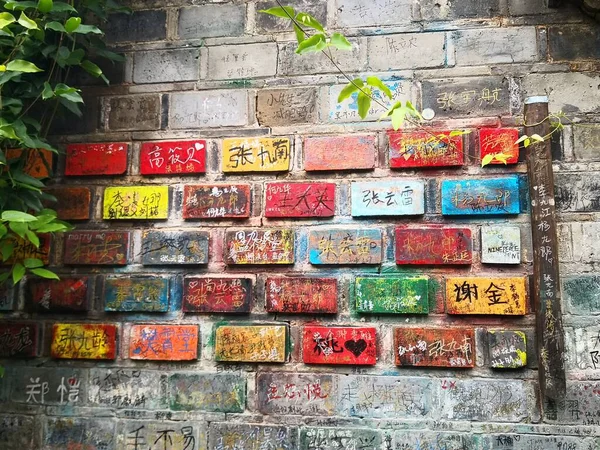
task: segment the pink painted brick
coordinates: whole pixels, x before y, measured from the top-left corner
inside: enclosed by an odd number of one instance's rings
[[[306,171],[360,170],[374,169],[376,164],[377,154],[377,140],[376,136],[368,135],[351,136],[337,136],[307,137],[304,141],[304,165]]]

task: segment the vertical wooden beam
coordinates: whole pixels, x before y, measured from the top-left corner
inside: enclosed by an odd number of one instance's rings
[[[564,333],[562,321],[558,245],[554,195],[554,181],[552,167],[551,147],[550,138],[543,142],[534,143],[526,149],[530,197],[532,206],[531,219],[534,254],[533,299],[536,311],[536,317],[539,382],[542,396],[556,400],[564,397],[566,386],[564,354]],[[548,119],[548,97],[531,97],[525,100],[525,131],[528,136],[535,134],[546,136],[550,131],[550,124]]]

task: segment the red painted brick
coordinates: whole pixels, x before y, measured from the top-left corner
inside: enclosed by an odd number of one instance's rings
[[[357,365],[376,365],[376,329],[364,327],[330,327],[306,325],[303,332],[303,362],[309,364]]]
[[[234,231],[228,231],[226,234],[226,264],[293,264],[295,260],[295,233],[293,229],[273,229],[264,228],[260,229],[250,229]]]
[[[265,217],[273,218],[294,217],[332,217],[335,213],[335,189],[336,185],[333,183],[267,183],[266,190]]]
[[[265,291],[266,301],[266,309],[268,312],[291,313],[336,313],[338,309],[337,299],[338,295],[337,283],[335,278],[324,278],[302,277],[291,278],[285,277],[269,277],[266,281]]]
[[[475,366],[475,334],[473,328],[394,328],[394,344],[395,364],[401,366],[429,366],[436,367],[469,368]]]
[[[456,136],[450,137],[450,131],[414,131],[410,132],[404,131],[388,131],[390,155],[390,168],[434,167],[449,166],[459,166],[463,164],[464,160],[463,140],[462,136]]]
[[[225,218],[246,218],[250,216],[250,210],[251,192],[250,185],[244,184],[212,184],[208,185],[188,185],[184,186],[183,208],[183,215],[184,219],[202,219]]]
[[[308,137],[304,139],[304,166],[306,171],[358,170],[373,169],[375,166],[377,155],[377,140],[376,136],[367,135],[353,136],[344,136]]]
[[[396,256],[396,264],[425,265],[468,265],[472,263],[472,247],[471,230],[467,228],[452,228],[432,227],[410,228],[404,226],[396,228],[395,236]]]
[[[25,357],[34,357],[38,355],[39,331],[38,324],[34,323],[12,322],[0,323],[0,358]]]
[[[247,278],[197,277],[186,277],[184,280],[183,307],[183,312],[201,312],[246,313],[250,312],[252,296],[252,280]]]
[[[71,144],[66,147],[66,157],[65,176],[119,175],[123,174],[127,171],[128,143],[96,143],[92,144]]]
[[[515,143],[519,138],[519,130],[515,128],[481,128],[479,132],[480,156],[482,160],[486,155],[502,153],[509,156],[507,159],[507,164],[517,164],[519,156],[519,145]],[[490,164],[504,164],[494,159]]]
[[[53,280],[33,279],[28,282],[29,295],[34,306],[37,310],[47,312],[80,312],[89,310],[89,281],[88,277],[61,277],[61,280]]]
[[[202,140],[193,140],[189,141],[149,142],[144,142],[141,147],[140,156],[140,173],[143,175],[161,175],[184,174],[192,174],[205,173],[206,169],[206,141]]]
[[[75,265],[125,265],[129,263],[130,232],[102,231],[79,231],[66,233],[64,237],[64,263]]]
[[[90,214],[91,192],[89,188],[85,187],[70,187],[68,188],[58,188],[46,189],[45,192],[56,197],[57,202],[47,203],[47,207],[55,210],[59,218],[63,220],[86,220],[90,218]]]
[[[27,149],[27,156],[23,171],[27,174],[35,178],[39,178],[39,179],[51,177],[53,169],[53,152],[43,149]],[[24,150],[21,149],[8,149],[5,155],[8,160],[19,158]]]
[[[198,357],[198,325],[160,325],[152,324],[150,325],[134,325],[131,327],[129,348],[129,358],[139,360],[156,360],[173,361],[196,360]]]

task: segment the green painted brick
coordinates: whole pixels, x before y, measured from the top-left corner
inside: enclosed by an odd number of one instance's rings
[[[236,374],[194,373],[179,373],[171,375],[169,380],[170,390],[170,409],[177,411],[200,411],[234,413],[243,412],[245,408],[246,392],[246,382],[244,378]]]
[[[402,314],[429,314],[429,278],[425,276],[403,277],[356,277],[355,282],[355,292],[356,308],[358,312],[365,313]]]

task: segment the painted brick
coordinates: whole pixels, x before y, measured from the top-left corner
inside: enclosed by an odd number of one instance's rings
[[[467,228],[428,227],[412,228],[402,226],[395,229],[396,263],[406,265],[468,265],[472,263],[472,245],[471,230]]]
[[[509,449],[514,450],[525,450],[538,448],[543,449],[549,449],[554,448],[561,449],[565,448],[575,450],[590,450],[593,448],[592,444],[581,437],[569,436],[557,436],[518,434],[492,434],[484,437],[482,444],[486,449],[495,450]]]
[[[205,313],[210,312],[233,313],[250,313],[253,294],[252,279],[248,278],[199,277],[186,277],[184,280],[183,291],[183,312],[196,312]]]
[[[111,15],[111,20],[102,28],[106,35],[107,42],[111,43],[128,41],[135,42],[152,41],[161,40],[166,38],[166,10],[151,10],[135,11],[131,14],[124,13]]]
[[[263,363],[274,362],[282,363],[286,361],[287,341],[287,325],[222,325],[215,328],[215,360],[219,361]]]
[[[170,408],[177,411],[184,410],[239,413],[244,411],[246,400],[246,378],[236,374],[194,373],[178,373],[169,376],[170,400]]]
[[[89,231],[66,232],[64,239],[64,263],[74,265],[125,265],[129,262],[130,232]]]
[[[169,278],[153,276],[105,276],[103,288],[104,307],[105,311],[132,312],[164,312],[168,311],[169,303]]]
[[[309,232],[309,259],[311,264],[319,265],[328,264],[380,264],[382,261],[382,234],[380,229],[361,229],[357,230],[341,229],[328,229],[326,230],[314,230]]]
[[[527,364],[527,346],[525,333],[518,331],[494,330],[496,331],[488,331],[488,352],[491,367],[499,369],[511,369],[525,367]]]
[[[323,53],[314,53],[308,58],[299,57],[295,52],[298,44],[295,42],[286,42],[279,44],[278,67],[278,74],[286,76],[295,75],[312,75],[322,73],[334,73],[337,69]],[[353,73],[365,71],[367,67],[367,43],[365,39],[351,37],[349,40],[353,48],[349,50],[338,50],[331,47],[331,55],[334,59],[339,67],[347,73]],[[323,7],[328,6],[320,2]],[[287,26],[289,31],[289,21]]]
[[[200,174],[206,172],[206,140],[193,140],[191,141],[149,142],[145,142],[141,145],[140,156],[140,173],[143,175],[163,175],[186,174]]]
[[[446,35],[442,32],[434,33],[411,33],[368,37],[369,53],[369,68],[375,71],[386,71],[396,69],[409,69],[443,67],[446,63]]]
[[[2,312],[9,311],[13,311],[14,307],[15,293],[13,289],[8,287],[6,282],[5,285],[0,286],[0,311]]]
[[[198,6],[179,8],[178,35],[180,39],[196,39],[212,37],[229,36],[239,36],[244,33],[246,6],[242,5],[225,4],[221,5],[213,4],[207,4]]]
[[[247,92],[242,90],[228,90],[226,91],[211,91],[176,93],[170,95],[169,126],[174,129],[219,127],[224,126],[244,126],[248,121],[248,103]]]
[[[66,152],[65,176],[119,175],[125,174],[127,170],[127,159],[129,145],[126,143],[98,143],[94,144],[73,144],[67,145]]]
[[[134,64],[133,71],[133,81],[138,84],[151,83],[164,83],[188,81],[195,81],[199,79],[199,65],[200,53],[199,49],[192,48],[190,49],[162,50],[158,51],[135,52],[133,55]]]
[[[490,17],[497,16],[500,12],[499,4],[498,0],[490,0],[486,1],[474,0],[464,0],[460,2],[455,2],[448,0],[421,0],[420,6],[420,11],[422,19],[427,20],[448,20],[460,18]]]
[[[30,416],[14,415],[8,415],[2,414],[0,417],[0,447],[7,449],[25,449],[34,448],[35,429],[34,426],[34,418]]]
[[[53,325],[52,329],[51,348],[51,357],[61,359],[79,359],[112,360],[116,359],[117,349],[117,326],[110,324],[77,324],[59,323]]]
[[[521,212],[520,205],[519,182],[518,175],[509,177],[462,180],[445,180],[441,182],[442,215],[492,215],[517,214]]]
[[[574,124],[572,127],[574,140],[573,149],[575,159],[583,161],[600,161],[600,126],[592,124]]]
[[[208,79],[224,80],[258,78],[275,76],[277,69],[277,63],[278,51],[276,43],[259,43],[255,44],[235,45],[224,45],[208,47]]]
[[[38,352],[40,328],[37,323],[15,322],[5,322],[0,324],[0,358],[8,358],[23,357],[27,358],[37,356]]]
[[[169,186],[116,186],[105,188],[104,193],[103,214],[103,218],[112,220],[121,219],[132,219],[149,220],[164,219],[168,218],[169,198]]]
[[[428,80],[422,82],[423,108],[432,108],[437,116],[442,117],[488,116],[508,115],[510,108],[510,95],[508,79],[500,76],[490,76],[478,78],[465,78]]]
[[[23,167],[23,172],[35,178],[41,179],[51,177],[53,174],[54,167],[53,154],[51,151],[43,149],[27,149],[27,153]],[[21,158],[23,151],[22,149],[7,149],[5,152],[5,156],[8,161]]]
[[[152,324],[150,325],[132,325],[130,333],[129,350],[129,358],[139,360],[181,361],[194,360],[198,358],[198,344],[199,342],[197,325],[160,325]]]
[[[471,368],[475,366],[475,331],[471,328],[400,328],[394,328],[394,344],[395,364],[401,366],[420,366],[463,368]]]
[[[557,210],[564,212],[583,212],[600,211],[600,174],[591,172],[583,173],[557,173],[555,177],[555,197]]]
[[[376,365],[377,357],[376,329],[365,327],[332,327],[305,325],[303,331],[302,351],[304,364],[313,364],[354,365]]]
[[[446,278],[446,305],[448,314],[485,314],[508,315],[526,315],[527,302],[526,277],[456,277],[454,278]]]
[[[142,95],[115,97],[110,97],[108,104],[109,109],[108,116],[108,127],[112,130],[128,130],[153,131],[159,129],[160,125],[161,111],[161,105],[160,96],[153,94]]]
[[[337,302],[338,292],[337,282],[335,278],[295,277],[268,277],[265,284],[266,310],[273,313],[285,313],[320,314],[335,313],[339,310]]]
[[[381,430],[369,429],[363,429],[355,427],[349,428],[327,428],[307,427],[301,429],[300,440],[300,450],[332,450],[338,448],[350,449],[351,448],[361,448],[367,450],[377,450],[383,448],[383,433]]]
[[[327,88],[329,102],[327,114],[330,122],[335,123],[360,122],[369,121],[379,121],[382,115],[387,111],[387,107],[384,107],[380,104],[387,105],[389,100],[379,91],[375,91],[374,98],[379,100],[379,103],[373,101],[365,119],[361,119],[358,113],[358,94],[354,93],[348,98],[341,102],[337,101],[340,94],[345,85],[335,85]],[[414,102],[412,95],[413,83],[408,80],[395,80],[383,80],[383,83],[389,88],[392,93],[394,101],[410,101]]]
[[[355,277],[355,290],[356,310],[361,313],[388,314],[429,314],[429,278],[425,276],[414,277],[409,275],[400,277]]]
[[[456,50],[456,65],[461,66],[533,62],[538,60],[536,29],[532,27],[507,27],[503,28],[477,29],[463,30],[454,33],[454,38]]]
[[[28,240],[15,237],[10,238],[6,240],[11,240],[14,246],[11,257],[5,262],[0,262],[0,266],[7,266],[12,264],[16,261],[22,261],[28,258],[34,258],[42,260],[47,266],[50,260],[51,240],[51,234],[43,234],[38,236],[40,239],[40,244],[38,248]]]
[[[562,292],[564,296],[565,303],[572,314],[579,315],[585,315],[594,314],[600,311],[600,275],[588,274],[590,275],[572,275],[563,277],[562,282]]]
[[[463,140],[462,136],[451,136],[451,131],[433,131],[429,132],[421,131],[388,131],[390,168],[397,168],[428,167],[461,166],[464,162],[464,153]]]
[[[183,215],[184,219],[203,219],[226,218],[246,218],[250,216],[251,191],[250,185],[244,184],[233,184],[229,185],[221,184],[213,184],[209,185],[184,185],[183,210]]]
[[[266,183],[265,217],[272,218],[299,217],[331,217],[335,215],[335,197],[336,183],[294,183],[281,182],[277,183]]]
[[[510,156],[506,160],[506,164],[517,164],[519,156],[519,145],[515,143],[519,138],[519,130],[515,128],[483,128],[479,130],[480,157],[482,161],[486,155],[491,155],[502,154]],[[502,162],[495,159],[489,164],[503,164]]]
[[[396,431],[394,435],[397,450],[427,449],[436,450],[456,450],[473,449],[477,448],[475,441],[473,436],[466,433],[462,434],[458,433],[423,431]]]
[[[130,450],[137,445],[139,450],[146,447],[140,447],[143,445],[157,446],[157,450],[162,446],[168,450],[199,450],[205,439],[206,430],[203,424],[195,422],[173,422],[142,420],[136,421],[128,420],[118,422],[117,437],[117,450]]]
[[[172,265],[207,264],[209,260],[209,233],[201,231],[181,231],[144,231],[142,234],[142,264],[147,265]]]
[[[36,310],[42,312],[84,312],[89,310],[90,291],[89,290],[89,277],[84,276],[80,277],[63,277],[59,280],[53,280],[33,279],[27,281],[28,297]]]
[[[269,127],[282,126],[288,126],[293,124],[308,123],[314,123],[317,119],[317,94],[315,89],[273,89],[269,90],[259,90],[257,97],[257,118],[260,125]]]
[[[482,263],[493,264],[520,264],[521,260],[521,241],[520,228],[511,226],[483,226],[481,229],[481,259]]]
[[[214,449],[219,448],[227,449],[240,448],[268,448],[274,450],[284,450],[297,448],[298,434],[298,429],[294,427],[245,424],[223,423],[211,422],[209,432],[209,447]]]
[[[386,419],[393,418],[414,418],[421,419],[432,416],[433,410],[433,401],[435,389],[433,380],[429,378],[415,378],[384,376],[369,376],[346,375],[339,378],[337,411],[343,415],[355,417],[380,418]]]
[[[410,22],[412,18],[412,2],[409,0],[402,0],[391,2],[383,0],[374,0],[368,8],[361,0],[335,0],[336,14],[336,25],[339,27],[366,27],[373,26],[378,27],[388,25],[396,25]],[[398,15],[399,10],[404,12]]]
[[[265,1],[257,1],[256,6],[257,12],[255,18],[258,29],[264,32],[288,32],[290,24],[289,20],[261,13],[259,11],[278,6],[275,0],[269,0]],[[313,16],[321,23],[326,23],[327,19],[327,5],[320,1],[310,0],[290,0],[285,4],[293,7],[297,11],[305,12]]]
[[[98,419],[85,417],[87,418],[45,418],[43,421],[43,450],[50,450],[81,449],[90,450],[115,450],[115,432],[116,424],[113,419]]]
[[[377,155],[377,143],[376,136],[370,135],[350,135],[346,136],[308,137],[304,139],[304,167],[306,171],[358,170],[374,169]],[[347,156],[350,153],[352,154],[352,159]]]
[[[52,368],[14,367],[7,369],[6,376],[10,383],[11,389],[11,398],[13,402],[31,405],[54,406],[82,406],[85,401],[87,390],[87,374],[85,370],[74,368]]]
[[[226,173],[245,172],[269,172],[286,171],[290,170],[291,156],[291,144],[289,138],[281,137],[274,138],[264,137],[266,138],[242,139],[224,139],[222,153],[222,171]]]
[[[283,415],[333,415],[337,396],[337,386],[335,377],[327,374],[307,373],[303,374],[286,372],[261,372],[257,374],[256,391],[258,409],[262,414]]]
[[[134,409],[143,409],[152,410],[166,408],[168,404],[167,399],[168,380],[166,376],[157,371],[150,371],[122,368],[94,368],[89,371],[90,383],[88,391],[88,402],[93,406]]]
[[[226,264],[293,264],[295,260],[294,250],[295,248],[295,234],[294,230],[288,229],[266,229],[250,229],[234,231],[227,231],[226,236]]]
[[[86,187],[70,187],[66,188],[59,188],[45,189],[46,193],[57,198],[57,202],[48,202],[47,206],[56,211],[59,219],[68,221],[77,220],[86,220],[90,218],[91,190]]]
[[[589,59],[596,59],[600,58],[600,54],[598,50],[600,43],[600,38],[595,27],[578,24],[576,25],[566,25],[552,26],[548,27],[548,42],[550,56],[556,61],[566,60]]]
[[[404,179],[397,179],[392,181],[352,182],[351,187],[351,203],[352,207],[351,212],[353,217],[376,216],[387,216],[420,215],[425,213],[425,186],[423,181]]]

